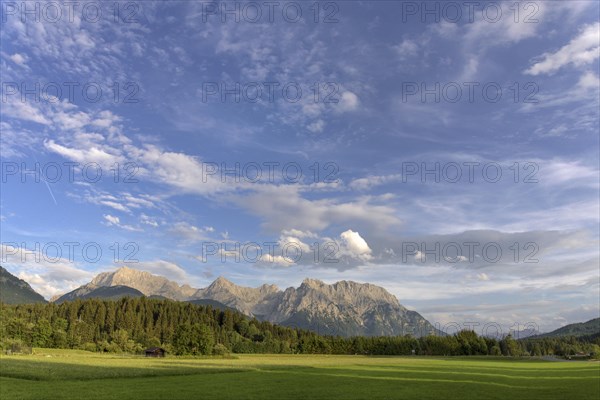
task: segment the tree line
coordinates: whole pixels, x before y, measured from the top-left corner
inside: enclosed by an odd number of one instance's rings
[[[417,338],[409,336],[363,337],[345,337],[320,335],[306,330],[286,327],[250,318],[238,312],[182,302],[141,298],[125,298],[115,301],[95,299],[77,300],[58,304],[0,305],[0,346],[7,349],[14,344],[50,348],[81,349],[92,351],[139,353],[149,347],[163,347],[168,353],[178,355],[202,355],[236,353],[358,354],[365,355],[413,355],[461,356],[468,355],[543,356],[547,355],[566,356],[582,353],[600,354],[600,340],[599,336],[579,338],[572,337],[514,340],[510,335],[502,339],[483,337],[468,329],[449,336],[428,336]]]

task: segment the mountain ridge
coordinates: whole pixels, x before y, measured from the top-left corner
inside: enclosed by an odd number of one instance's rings
[[[46,299],[32,288],[29,283],[13,275],[7,270],[4,267],[0,266],[0,301],[7,304],[17,304],[40,303],[47,303]]]
[[[596,336],[600,336],[600,318],[595,318],[584,322],[568,324],[552,331],[528,337],[528,339],[548,338],[557,337],[573,336],[577,337],[590,336],[588,337]]]
[[[102,287],[119,285],[128,287],[141,292],[146,296],[160,296],[179,301],[211,300],[255,318],[282,325],[317,331],[328,334],[344,336],[377,336],[410,334],[414,336],[421,336],[437,332],[433,326],[417,312],[409,310],[402,306],[397,298],[382,287],[368,283],[361,283],[344,280],[329,284],[317,279],[305,278],[298,288],[290,287],[283,290],[272,284],[264,284],[255,288],[237,285],[221,275],[205,288],[194,289],[187,285],[180,285],[160,276],[126,267],[122,267],[114,271],[100,273],[90,282],[55,300],[61,302],[85,297]]]
[[[146,296],[140,291],[131,287],[123,285],[116,285],[114,286],[100,286],[85,292],[80,291],[76,294],[72,294],[78,290],[68,293],[50,302],[60,304],[64,302],[79,299],[85,300],[83,299],[95,298],[107,300],[116,300],[125,297],[131,297],[133,298]]]

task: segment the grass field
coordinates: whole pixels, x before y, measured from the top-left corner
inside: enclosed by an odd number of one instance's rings
[[[596,362],[555,362],[490,358],[446,358],[282,355],[244,355],[229,359],[190,359],[178,358],[152,359],[140,357],[108,355],[78,351],[38,349],[31,356],[0,356],[0,396],[2,400],[17,399],[241,399],[474,399],[600,399],[600,364]]]

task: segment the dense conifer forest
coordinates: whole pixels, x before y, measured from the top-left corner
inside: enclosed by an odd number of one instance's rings
[[[231,353],[363,354],[368,355],[423,355],[456,356],[468,355],[543,356],[547,355],[568,356],[580,353],[600,355],[600,339],[597,335],[578,337],[556,337],[516,340],[509,336],[500,340],[478,336],[475,332],[466,330],[447,336],[429,336],[418,338],[407,336],[385,337],[361,337],[345,338],[333,336],[322,336],[309,331],[280,326],[250,318],[238,312],[181,302],[140,297],[113,301],[93,299],[72,301],[60,304],[0,305],[0,343],[3,348],[18,345],[52,348],[81,349],[90,351],[140,353],[147,347],[163,347],[170,355],[223,355]]]

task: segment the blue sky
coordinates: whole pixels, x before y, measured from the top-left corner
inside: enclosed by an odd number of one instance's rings
[[[245,3],[226,2],[226,9],[240,8],[239,22],[230,14],[213,13],[213,2],[120,2],[116,21],[114,5],[102,5],[100,16],[76,7],[70,20],[65,4],[39,2],[39,19],[3,2],[0,58],[2,73],[2,183],[1,202],[2,264],[48,298],[81,285],[99,272],[127,265],[202,288],[221,274],[238,284],[255,286],[266,282],[295,287],[307,276],[330,282],[346,279],[383,285],[405,305],[435,322],[497,322],[506,327],[533,321],[545,330],[598,316],[599,276],[599,10],[597,2],[522,2],[516,10],[512,2],[483,3],[457,17],[440,2],[438,14],[421,16],[421,2],[321,2],[317,23],[312,2],[280,3],[269,22],[266,5],[258,22],[251,22],[255,9]],[[413,244],[449,250],[446,259],[414,249]],[[482,247],[502,250],[502,257],[482,254]],[[303,251],[299,257],[282,254],[282,248]],[[478,243],[470,258],[465,243]],[[259,243],[263,256],[245,245]],[[437,166],[440,176],[422,173]],[[221,178],[222,166],[235,170]],[[40,178],[23,172],[38,169]],[[297,9],[303,15],[293,22]]]

